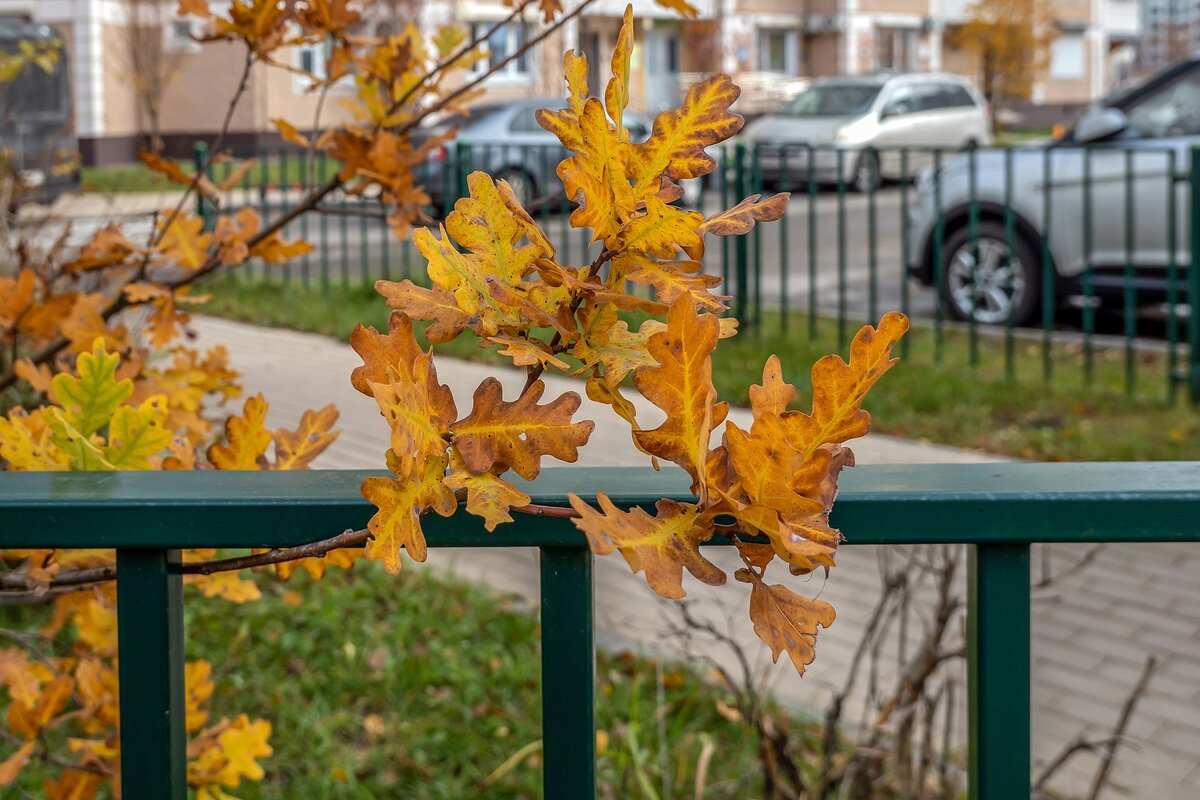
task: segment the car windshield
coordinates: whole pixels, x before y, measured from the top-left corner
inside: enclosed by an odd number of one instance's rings
[[[879,94],[881,86],[859,83],[824,83],[809,87],[798,95],[787,107],[786,113],[795,116],[849,116],[865,113]]]
[[[1126,109],[1130,128],[1142,137],[1155,138],[1174,136],[1188,136],[1200,134],[1200,69],[1192,71]]]

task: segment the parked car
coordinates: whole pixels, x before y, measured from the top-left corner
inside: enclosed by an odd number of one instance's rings
[[[1017,325],[1034,321],[1043,303],[1043,261],[1052,270],[1055,304],[1083,293],[1086,273],[1094,297],[1101,302],[1125,296],[1127,265],[1133,269],[1132,287],[1137,305],[1163,301],[1167,294],[1171,236],[1175,238],[1175,263],[1184,268],[1188,261],[1190,194],[1187,180],[1191,148],[1200,144],[1200,60],[1192,58],[1087,112],[1061,141],[1011,151],[993,150],[955,156],[919,177],[908,223],[909,273],[927,286],[938,284],[934,258],[941,253],[941,302],[950,318],[996,324],[1011,320]],[[1014,246],[1009,247],[1005,221],[1006,198],[1011,198]],[[977,208],[976,225],[971,224],[971,207]],[[1175,219],[1168,212],[1174,201]]]
[[[863,192],[874,190],[882,180],[911,176],[929,157],[928,150],[910,154],[913,160],[903,163],[899,148],[961,148],[991,144],[992,128],[987,103],[969,81],[956,75],[925,73],[826,78],[813,82],[780,111],[756,119],[742,134],[741,140],[756,147],[763,180],[801,186],[809,180],[809,152],[813,160],[811,167],[814,180],[825,185],[844,181]],[[788,175],[783,175],[785,160]]]
[[[538,124],[535,115],[538,109],[561,109],[566,105],[561,98],[534,98],[498,105],[481,106],[473,109],[469,118],[457,117],[439,121],[421,132],[421,139],[458,125],[455,138],[436,150],[418,173],[437,210],[445,208],[447,198],[456,199],[458,195],[457,176],[474,170],[483,170],[498,179],[507,179],[522,204],[561,200],[562,187],[555,171],[560,161],[570,155],[554,136]],[[624,123],[633,142],[643,141],[651,132],[651,122],[636,113],[625,113]],[[686,181],[684,202],[693,205],[698,200],[699,182]],[[456,162],[461,155],[467,162],[461,165]]]

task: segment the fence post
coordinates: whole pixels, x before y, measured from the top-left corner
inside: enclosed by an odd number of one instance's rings
[[[979,544],[970,549],[968,596],[969,795],[970,800],[1026,800],[1030,799],[1031,755],[1031,689],[1030,548],[1028,544]]]
[[[748,325],[747,310],[749,287],[749,263],[748,234],[735,237],[735,260],[734,315],[744,329]],[[749,195],[747,160],[748,151],[745,142],[738,141],[735,147],[734,169],[735,177],[735,202]]]
[[[594,643],[592,554],[586,545],[577,547],[540,547],[543,730],[544,768],[544,796],[547,800],[595,798],[595,647]]]
[[[122,785],[126,800],[187,800],[186,778],[186,751],[182,580],[179,550],[117,550],[117,599]]]
[[[215,224],[215,210],[210,201],[206,199],[202,192],[196,191],[197,214],[201,217],[205,231],[211,231]],[[200,174],[207,171],[209,150],[207,143],[201,140],[193,142],[193,161],[195,173]]]
[[[1200,311],[1200,228],[1200,146],[1193,146],[1190,151],[1189,180],[1189,228],[1187,232],[1189,237],[1188,292],[1189,315],[1188,320],[1189,366],[1188,375],[1189,397],[1193,405],[1200,405]]]

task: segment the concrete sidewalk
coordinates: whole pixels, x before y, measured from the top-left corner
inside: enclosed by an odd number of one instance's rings
[[[1147,546],[1107,545],[1089,565],[1034,595],[1033,731],[1035,772],[1079,732],[1103,739],[1115,723],[1121,703],[1134,684],[1146,655],[1157,654],[1161,665],[1129,728],[1130,741],[1119,760],[1113,782],[1128,789],[1124,796],[1152,800],[1194,800],[1200,793],[1200,549],[1184,544]],[[360,362],[349,346],[322,336],[262,328],[213,318],[199,318],[199,346],[225,345],[249,392],[263,392],[271,404],[269,426],[294,425],[304,409],[335,402],[341,412],[341,437],[317,463],[320,468],[381,468],[389,433],[372,400],[351,389],[348,374]],[[879,563],[903,557],[911,548],[845,547],[828,581],[815,577],[793,588],[821,596],[837,607],[837,623],[819,636],[816,660],[802,680],[787,665],[770,666],[769,655],[745,621],[747,599],[740,583],[714,590],[690,579],[687,588],[698,616],[729,628],[770,673],[775,693],[782,701],[819,710],[842,685],[857,642],[879,593]],[[634,647],[660,655],[687,657],[669,631],[678,617],[671,604],[657,600],[639,577],[632,576],[623,560],[613,557],[596,560],[597,626],[601,642],[609,647]],[[536,602],[538,577],[535,551],[493,549],[468,551],[430,551],[430,565]],[[978,453],[872,434],[852,444],[859,463],[963,463],[998,459]],[[626,423],[587,399],[576,418],[594,419],[596,428],[578,466],[646,465],[646,458],[633,448]],[[499,376],[510,400],[523,384],[525,372],[439,358],[438,377],[453,390],[460,412],[467,410],[474,387],[488,374]],[[922,620],[914,617],[905,643],[898,634],[884,642],[880,685],[884,686],[918,631]],[[1097,761],[1093,755],[1080,755],[1054,787],[1083,794]],[[1035,548],[1035,573],[1045,557],[1057,571],[1079,559],[1086,547]],[[547,397],[583,387],[578,381],[552,376],[547,379]],[[653,426],[662,413],[642,402],[638,418]],[[965,726],[965,702],[960,700],[954,728],[958,741]],[[748,427],[749,411],[735,408],[729,418]],[[849,709],[861,709],[866,697],[862,691],[853,694]],[[963,674],[957,675],[958,696],[965,699]]]

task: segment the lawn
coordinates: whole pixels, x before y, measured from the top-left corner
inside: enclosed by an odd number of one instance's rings
[[[138,163],[85,167],[82,171],[82,187],[84,191],[106,193],[129,193],[182,190],[179,186],[171,183],[164,177],[147,169],[144,164]],[[293,156],[285,158],[277,156],[265,157],[257,161],[237,186],[256,187],[265,185],[269,187],[292,186],[309,183],[309,165],[298,150]],[[322,156],[317,159],[313,173],[317,181],[324,181],[336,171],[338,163]],[[219,184],[237,165],[239,161],[222,161],[211,168],[212,179]],[[195,170],[191,159],[180,159],[179,163],[189,174]]]
[[[1181,399],[1173,408],[1164,404],[1167,362],[1162,353],[1136,353],[1136,387],[1131,397],[1124,391],[1125,355],[1122,350],[1095,350],[1091,386],[1085,386],[1082,348],[1076,344],[1054,344],[1050,350],[1054,368],[1051,381],[1043,380],[1041,342],[1017,337],[1013,343],[1013,379],[1008,376],[1003,339],[979,337],[977,364],[970,364],[969,332],[946,330],[940,360],[933,330],[923,325],[910,333],[901,364],[889,374],[868,401],[876,430],[912,438],[1038,460],[1176,460],[1200,458],[1200,417]],[[388,309],[370,287],[356,285],[309,289],[262,280],[246,281],[225,277],[206,285],[215,296],[204,312],[265,325],[321,333],[344,340],[357,322],[384,327]],[[807,316],[790,314],[785,332],[780,317],[767,313],[758,328],[721,343],[714,355],[714,380],[722,397],[743,405],[748,401],[748,387],[761,379],[761,365],[769,353],[779,354],[787,377],[805,392],[809,365],[826,353],[844,352],[834,322],[821,320],[811,338]],[[436,349],[442,355],[502,362],[492,351],[478,349],[475,338],[465,335]]]
[[[210,703],[212,722],[245,713],[271,722],[274,755],[263,760],[265,780],[230,790],[239,798],[347,799],[392,797],[413,800],[509,799],[542,797],[540,639],[538,616],[515,598],[500,596],[411,563],[399,577],[389,576],[378,563],[360,561],[349,571],[333,569],[319,582],[300,572],[285,584],[264,573],[256,578],[264,598],[238,607],[187,590],[185,608],[187,658],[212,662],[216,689]],[[692,796],[698,759],[707,741],[717,743],[707,770],[705,798],[743,798],[761,793],[754,735],[719,702],[732,703],[732,697],[692,667],[655,662],[629,653],[599,652],[597,666],[597,769],[602,798],[659,798],[664,778],[674,797]],[[49,607],[9,610],[4,627],[21,630],[35,629],[49,617]],[[33,765],[22,772],[19,786],[39,797],[46,769]]]

